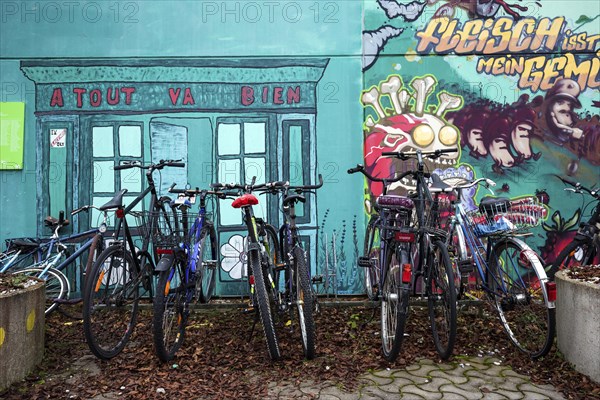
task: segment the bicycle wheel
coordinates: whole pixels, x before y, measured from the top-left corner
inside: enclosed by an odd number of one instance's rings
[[[310,283],[310,275],[308,269],[304,250],[297,246],[293,249],[295,276],[295,288],[296,296],[295,301],[297,309],[303,348],[305,358],[309,360],[315,358],[315,324],[313,315],[314,307],[312,287]]]
[[[59,306],[56,300],[62,300],[68,298],[70,289],[66,278],[62,272],[53,268],[49,268],[45,273],[43,267],[33,267],[16,271],[12,274],[32,276],[45,280],[45,294],[46,298],[45,315],[47,316]]]
[[[447,239],[446,244],[451,263],[452,274],[454,282],[454,287],[456,291],[456,298],[458,299],[462,298],[468,281],[468,272],[466,272],[463,279],[461,268],[461,260],[466,260],[467,258],[466,249],[465,238],[460,226],[454,225]]]
[[[597,249],[593,244],[591,238],[583,240],[575,240],[571,242],[561,251],[548,272],[549,279],[554,280],[554,276],[559,270],[592,264],[594,259],[597,255]]]
[[[248,264],[254,278],[255,304],[258,304],[259,317],[261,321],[266,338],[269,355],[272,360],[278,360],[280,357],[280,351],[276,336],[272,315],[269,297],[261,264],[259,254],[256,250],[250,250],[248,253]]]
[[[542,287],[547,279],[540,260],[536,253],[523,243],[513,238],[508,238],[500,241],[494,245],[488,263],[490,269],[488,279],[488,286],[491,290],[494,304],[504,328],[512,342],[523,352],[535,359],[546,355],[552,346],[555,332],[555,308],[549,308],[544,299]]]
[[[404,336],[405,325],[409,310],[409,294],[410,290],[409,285],[403,286],[401,279],[402,271],[402,265],[409,262],[408,253],[397,248],[391,248],[387,255],[385,265],[384,280],[382,288],[381,301],[381,325],[382,347],[384,357],[389,361],[394,361],[398,356]]]
[[[196,284],[200,283],[200,299],[202,303],[208,303],[211,299],[215,290],[215,272],[217,268],[217,242],[215,229],[213,225],[206,226],[208,227],[203,228],[200,239],[200,265],[196,268],[200,267],[200,279]]]
[[[456,336],[457,319],[456,296],[457,293],[454,284],[454,273],[452,269],[452,264],[445,245],[441,241],[437,240],[433,242],[433,247],[429,255],[428,268],[429,266],[427,291],[428,307],[434,343],[437,351],[441,358],[445,360],[449,358],[452,354]]]
[[[155,296],[153,300],[153,333],[155,350],[159,359],[164,362],[171,360],[184,341],[186,320],[187,318],[186,301],[187,291],[185,285],[185,275],[186,264],[184,260],[175,260],[172,265],[168,270],[160,272]],[[192,296],[190,288],[190,301]]]
[[[87,280],[83,296],[84,305],[83,312],[83,324],[86,341],[93,354],[102,359],[109,359],[119,354],[127,344],[136,324],[139,298],[139,281],[132,254],[121,244],[112,244],[99,255]]]
[[[379,284],[380,276],[380,267],[379,263],[380,251],[380,229],[378,223],[378,218],[374,217],[369,222],[366,230],[363,251],[363,255],[374,261],[374,265],[364,268],[364,281],[367,295],[370,300],[376,300]]]

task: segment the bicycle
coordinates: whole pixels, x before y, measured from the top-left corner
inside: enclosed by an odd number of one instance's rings
[[[449,231],[448,243],[455,243],[456,257],[463,270],[477,270],[476,288],[484,293],[483,299],[488,301],[498,314],[503,327],[512,343],[520,350],[534,359],[540,358],[548,353],[552,346],[555,333],[555,310],[556,284],[548,279],[539,256],[523,241],[516,236],[529,236],[527,229],[536,225],[545,217],[545,208],[533,197],[511,200],[500,197],[483,197],[477,209],[468,209],[459,201],[454,202],[454,213],[448,226]],[[472,182],[454,187],[458,192],[458,200],[463,189],[477,185],[482,185],[488,188],[496,183],[487,179],[481,178]]]
[[[103,222],[96,228],[84,232],[60,237],[59,231],[70,224],[69,220],[64,218],[64,212],[60,211],[59,218],[49,216],[44,220],[45,224],[53,230],[53,234],[49,240],[39,240],[26,246],[26,251],[30,251],[28,256],[32,257],[34,262],[25,268],[13,268],[7,271],[12,273],[33,276],[45,280],[46,291],[45,289],[46,300],[45,315],[47,316],[58,308],[60,304],[74,304],[80,302],[82,298],[70,299],[71,287],[69,280],[63,271],[87,251],[88,255],[82,272],[83,278],[82,285],[89,273],[95,259],[103,249],[104,243],[104,234],[107,229],[106,221],[107,217],[105,213]],[[75,242],[87,237],[89,237],[76,251],[71,254],[67,245],[70,242]],[[72,215],[97,207],[90,205],[72,211]],[[74,316],[64,311],[67,316],[80,320],[80,315]],[[17,245],[26,245],[22,240],[16,240]]]
[[[259,203],[258,198],[252,193],[255,189],[266,185],[255,185],[256,177],[253,177],[250,184],[232,184],[214,183],[210,186],[218,190],[239,190],[238,195],[230,205],[234,208],[242,210],[244,222],[248,233],[246,250],[248,267],[248,279],[252,301],[250,311],[254,310],[255,318],[252,332],[257,321],[260,320],[263,327],[269,355],[272,361],[280,360],[281,356],[273,319],[272,301],[275,284],[271,272],[275,262],[277,241],[276,233],[273,227],[267,229],[263,220],[255,217],[253,207]]]
[[[159,198],[152,175],[153,171],[159,171],[166,167],[185,167],[184,163],[171,160],[162,160],[157,163],[145,166],[135,163],[124,164],[115,166],[114,170],[138,168],[146,171],[147,188],[141,193],[127,206],[123,206],[123,197],[128,189],[123,189],[108,203],[99,208],[103,211],[114,210],[117,218],[113,241],[98,257],[86,282],[83,297],[83,325],[86,341],[93,354],[102,359],[110,359],[119,354],[127,344],[134,330],[136,324],[140,299],[148,294],[150,301],[153,297],[153,274],[169,267],[167,262],[160,263],[159,258],[164,254],[168,254],[172,249],[162,249],[158,246],[153,246],[153,255],[148,252],[153,238],[168,237],[171,233],[171,216],[164,204],[170,202],[169,198]],[[135,232],[129,227],[128,215],[136,217],[142,240],[141,250],[136,250],[133,239]],[[141,212],[131,211],[148,195],[150,195],[149,211]]]
[[[414,152],[384,152],[381,156],[392,156],[405,161],[412,158],[417,159],[417,169],[406,171],[395,178],[385,179],[386,184],[411,176],[416,182],[416,190],[409,197],[385,194],[377,198],[376,203],[379,208],[379,214],[376,218],[380,239],[379,259],[362,260],[361,264],[378,266],[380,277],[377,297],[381,299],[381,326],[382,350],[385,358],[389,361],[394,361],[398,356],[404,336],[405,324],[409,314],[409,298],[416,295],[421,281],[420,295],[426,296],[434,343],[437,351],[442,359],[450,358],[453,350],[456,334],[456,294],[451,264],[444,241],[444,233],[432,226],[427,213],[430,209],[433,199],[425,179],[431,175],[424,171],[424,157],[435,159],[440,157],[445,153],[455,152],[455,149],[426,152],[418,150]],[[363,166],[359,165],[347,173],[361,172],[370,180],[383,182],[385,180],[374,177],[365,171]]]
[[[274,300],[276,308],[281,314],[289,311],[292,315],[292,308],[296,307],[304,355],[309,360],[315,358],[315,343],[316,339],[314,313],[316,306],[316,297],[313,291],[310,270],[307,260],[305,250],[301,247],[296,220],[296,214],[295,207],[297,203],[304,203],[306,200],[303,194],[322,187],[323,183],[322,176],[319,174],[319,185],[303,185],[293,186],[286,182],[271,182],[255,186],[254,190],[264,191],[276,195],[282,194],[281,209],[283,216],[283,222],[279,230],[279,246],[273,246],[276,255],[274,263],[270,263],[271,267],[271,272],[274,276]],[[275,229],[269,225],[265,225],[265,229],[267,233],[263,238],[273,237]],[[271,244],[266,242],[263,246],[267,247]]]
[[[587,222],[582,222],[574,238],[559,254],[556,259],[552,264],[548,272],[548,277],[553,280],[555,273],[562,269],[588,265],[595,265],[600,263],[600,190],[587,188],[579,183],[557,176],[561,181],[572,187],[563,190],[581,194],[587,193],[597,201],[590,218]]]
[[[171,205],[174,211],[180,210],[180,215],[174,219],[174,234],[169,236],[171,243],[160,243],[162,248],[172,247],[174,251],[162,258],[159,264],[169,263],[168,268],[160,268],[156,293],[153,303],[153,333],[155,348],[159,359],[164,362],[171,360],[184,341],[186,327],[189,311],[189,305],[195,298],[205,304],[209,302],[215,289],[215,271],[217,267],[217,240],[214,226],[206,210],[206,196],[213,195],[224,199],[225,194],[221,192],[196,189],[174,189],[174,184],[169,189],[169,193],[182,194]],[[194,202],[199,197],[199,211],[196,216],[188,215],[188,210]]]

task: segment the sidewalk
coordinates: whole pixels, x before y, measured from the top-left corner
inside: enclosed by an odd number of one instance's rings
[[[303,399],[316,398],[324,400],[385,399],[429,400],[446,399],[460,400],[465,399],[504,399],[559,400],[565,398],[550,385],[539,386],[531,383],[528,377],[516,373],[509,366],[503,365],[496,359],[491,357],[473,358],[466,358],[457,364],[438,364],[426,358],[403,369],[391,369],[365,373],[361,378],[363,385],[355,391],[345,392],[332,383],[324,383],[316,384],[309,381],[303,382],[296,386],[291,383],[283,384],[269,384],[269,399]]]

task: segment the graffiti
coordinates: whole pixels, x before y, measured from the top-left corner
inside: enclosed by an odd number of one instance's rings
[[[599,53],[595,54],[600,38],[598,34],[591,35],[585,32],[574,34],[566,28],[567,24],[564,17],[535,19],[527,18],[516,20],[506,17],[496,19],[470,20],[463,23],[457,19],[439,18],[433,19],[415,35],[418,40],[417,53],[424,54],[434,52],[438,54],[481,54],[486,55],[499,54],[499,56],[479,58],[476,65],[476,72],[495,76],[500,75],[519,76],[518,88],[536,90],[549,90],[561,77],[576,79],[581,89],[599,87],[598,74],[600,67]],[[547,55],[547,52],[562,51],[561,55]],[[571,54],[572,51],[584,52],[585,54]],[[520,53],[528,56],[514,56]]]
[[[383,49],[385,45],[389,40],[402,34],[403,29],[395,28],[391,26],[383,26],[378,29],[373,31],[363,31],[362,37],[363,47],[362,45],[363,57],[362,63],[363,65],[363,71],[365,71],[371,67],[375,62],[380,53]]]
[[[388,79],[364,92],[361,97],[363,105],[375,110],[377,121],[369,114],[365,123],[364,157],[366,170],[375,177],[386,178],[402,172],[404,168],[411,167],[408,163],[400,164],[391,158],[381,157],[384,151],[409,151],[419,149],[425,151],[454,148],[458,145],[459,133],[456,127],[446,121],[444,116],[447,111],[458,109],[463,103],[462,97],[451,94],[446,91],[439,92],[437,96],[437,106],[426,108],[429,97],[434,91],[437,81],[432,75],[414,78],[408,87],[404,87],[402,77],[392,74]],[[449,167],[456,164],[458,154],[449,152],[434,162],[429,160],[431,169]],[[409,177],[390,186],[390,192],[397,188],[410,190],[415,188],[415,183]],[[369,182],[369,190],[375,196],[382,195],[383,184],[379,182]]]

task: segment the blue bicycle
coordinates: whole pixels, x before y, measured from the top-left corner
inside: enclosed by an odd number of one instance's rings
[[[166,362],[172,359],[183,342],[190,304],[195,300],[204,303],[210,302],[215,286],[215,272],[217,265],[217,240],[214,225],[207,210],[206,201],[208,196],[226,197],[223,192],[195,189],[174,189],[174,183],[168,192],[181,195],[171,203],[174,216],[174,227],[170,245],[173,251],[163,256],[155,269],[160,272],[154,300],[153,329],[155,349],[159,359]],[[190,215],[188,211],[194,203],[199,198],[199,211],[197,215]],[[161,246],[167,249],[166,243]]]

